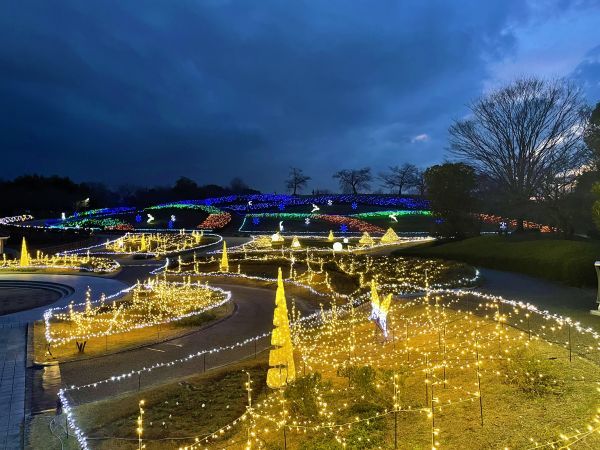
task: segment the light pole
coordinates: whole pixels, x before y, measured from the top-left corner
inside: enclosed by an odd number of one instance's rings
[[[600,315],[600,261],[596,261],[594,264],[598,282],[598,289],[596,301],[598,304],[598,308],[590,311],[592,315]]]

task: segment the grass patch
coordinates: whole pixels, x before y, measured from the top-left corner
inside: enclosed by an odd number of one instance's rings
[[[244,385],[247,379],[245,371],[249,372],[253,380],[252,387],[255,398],[265,394],[266,386],[267,354],[254,361],[236,364],[220,370],[197,376],[189,377],[176,383],[165,386],[143,390],[139,393],[121,396],[77,407],[76,414],[79,426],[86,431],[86,435],[91,438],[90,444],[95,450],[138,449],[135,430],[135,424],[138,414],[138,402],[143,399],[145,403],[144,428],[144,442],[147,450],[171,448],[176,448],[193,442],[193,438],[177,439],[190,436],[203,436],[214,431],[238,418],[245,412],[247,403],[247,392]],[[58,440],[51,435],[48,425],[51,416],[45,415],[32,421],[28,438],[28,448],[34,449],[43,448],[51,450],[60,447]],[[219,435],[227,437],[238,431],[234,428]],[[69,444],[66,448],[78,448]]]
[[[510,236],[481,236],[456,242],[425,244],[395,251],[394,254],[405,256],[416,256],[440,258],[461,261],[494,269],[513,271],[561,282],[576,287],[595,286],[597,282],[593,263],[600,257],[600,242],[584,240],[570,240],[558,239],[552,236],[526,235],[520,236],[512,235]]]

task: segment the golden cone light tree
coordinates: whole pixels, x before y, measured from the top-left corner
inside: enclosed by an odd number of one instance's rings
[[[381,238],[380,242],[382,243],[380,244],[388,244],[393,243],[399,241],[399,237],[398,236],[392,228],[390,226],[386,232]]]
[[[328,237],[328,241],[332,242],[333,240],[334,242],[334,235],[332,230],[330,230],[329,233]]]
[[[292,241],[291,246],[293,248],[300,248],[301,246],[301,245],[297,236],[294,236]]]
[[[281,269],[279,267],[278,274],[278,282],[276,294],[276,304],[273,321],[274,328],[272,333],[271,340],[272,348],[269,355],[269,369],[267,375],[267,385],[273,389],[280,388],[284,386],[295,379],[295,366],[288,314]]]
[[[24,236],[22,240],[22,245],[20,259],[20,266],[22,267],[26,267],[30,265],[30,257],[27,249],[27,245]]]
[[[226,241],[223,241],[223,247],[222,256],[220,264],[220,270],[223,272],[228,272],[229,270],[228,258],[227,254]]]
[[[370,235],[369,233],[365,231],[359,241],[359,244],[364,245],[374,245],[374,240]]]

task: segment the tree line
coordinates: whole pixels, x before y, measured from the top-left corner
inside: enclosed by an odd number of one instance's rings
[[[235,194],[254,194],[260,192],[251,188],[239,177],[233,178],[229,185],[223,186],[212,184],[200,185],[190,178],[180,177],[173,185],[149,187],[140,187],[125,185],[114,188],[110,188],[103,184],[90,182],[77,183],[67,177],[32,175],[24,175],[9,181],[0,181],[0,216],[5,216],[30,213],[36,216],[60,216],[60,212],[66,212],[122,205],[150,206],[155,204],[186,199],[194,199]]]
[[[586,103],[581,89],[566,79],[550,80],[531,77],[518,79],[475,100],[468,106],[469,112],[466,118],[454,121],[449,128],[449,157],[451,161],[422,170],[409,163],[391,167],[376,177],[383,188],[400,195],[408,191],[427,196],[440,225],[439,233],[447,236],[461,237],[475,232],[474,212],[490,213],[516,219],[518,231],[523,231],[525,220],[533,220],[551,225],[569,237],[577,232],[591,236],[598,234],[593,223],[600,229],[600,103],[592,110]],[[333,176],[344,193],[364,193],[370,189],[375,178],[369,167],[339,170]],[[305,187],[310,178],[300,168],[292,168],[285,185],[295,194]]]
[[[338,181],[340,192],[350,194],[368,193],[374,180],[378,180],[381,187],[394,194],[402,195],[409,191],[421,195],[425,194],[424,171],[413,164],[405,163],[400,166],[390,166],[387,171],[379,173],[375,179],[369,166],[357,169],[345,169],[337,171],[332,177]],[[290,167],[289,175],[285,182],[286,186],[292,195],[298,195],[306,186],[311,177],[304,174],[302,169],[295,167]]]

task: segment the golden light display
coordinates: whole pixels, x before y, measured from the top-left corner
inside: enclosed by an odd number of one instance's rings
[[[536,306],[470,290],[460,290],[460,286],[472,286],[478,273],[462,265],[437,261],[353,253],[335,254],[319,250],[322,243],[328,245],[328,238],[298,250],[283,247],[264,252],[256,247],[224,248],[223,254],[185,262],[169,275],[188,277],[221,277],[248,282],[273,282],[274,267],[278,267],[268,370],[263,371],[269,391],[253,392],[250,378],[245,384],[249,401],[242,415],[208,433],[191,433],[189,441],[177,445],[184,449],[326,448],[330,449],[447,448],[523,448],[527,449],[597,448],[600,444],[600,381],[597,377],[600,360],[600,334],[572,320],[540,310]],[[284,283],[316,293],[325,305],[318,311],[300,319],[294,312],[289,319]],[[207,353],[199,352],[180,359],[125,373],[88,385],[69,388],[82,391],[126,379],[140,373],[183,364]],[[236,350],[269,335],[265,334],[206,351],[212,354]],[[237,272],[218,272],[225,254],[228,263],[238,267]],[[81,431],[80,446],[89,449],[84,435]]]
[[[164,255],[190,250],[199,247],[202,243],[204,239],[204,233],[199,231],[185,232],[185,229],[178,232],[162,233],[128,233],[121,237],[111,241],[107,241],[105,247],[108,252],[112,252],[118,254],[141,254]]]
[[[20,257],[20,261],[19,266],[22,267],[26,267],[30,266],[30,258],[27,247],[25,237],[23,237]]]
[[[221,305],[230,300],[230,294],[225,291],[192,281],[188,278],[183,282],[173,282],[157,277],[135,285],[130,289],[123,291],[120,296],[113,296],[110,300],[103,296],[96,302],[92,302],[91,293],[88,288],[85,301],[79,305],[70,304],[67,309],[59,308],[47,310],[44,316],[46,342],[54,346],[75,342],[81,352],[80,344],[91,338],[111,335],[154,326],[158,324],[171,322],[202,313]]]
[[[273,389],[280,388],[295,380],[295,367],[293,349],[290,331],[288,313],[281,268],[279,268],[278,273],[276,297],[276,304],[274,312],[273,321],[274,328],[271,337],[271,343],[273,347],[270,351],[269,356],[269,368],[267,374],[267,385]]]
[[[371,249],[387,246],[392,246],[402,244],[416,243],[434,240],[430,237],[421,237],[417,236],[405,237],[400,238],[392,230],[384,235],[385,239],[378,242],[367,232],[363,233],[361,237],[349,236],[344,238],[342,247],[345,252],[364,252]],[[333,233],[326,237],[317,235],[293,236],[291,245],[288,247],[294,251],[300,251],[307,250],[311,252],[332,253],[332,247],[331,243],[342,245],[342,242],[334,242]],[[285,237],[278,232],[269,237],[264,235],[255,235],[250,242],[231,248],[229,253],[250,252],[258,252],[269,253],[275,247],[281,250],[285,242]]]
[[[82,255],[70,254],[56,254],[51,256],[38,251],[34,258],[29,254],[26,239],[22,239],[21,253],[19,259],[8,259],[5,253],[2,257],[0,264],[0,271],[18,272],[19,271],[66,271],[104,273],[114,272],[120,268],[119,263],[111,259],[101,257],[93,256],[88,253]]]
[[[374,239],[371,237],[367,231],[364,231],[359,241],[360,246],[373,246],[375,243]]]
[[[291,248],[297,249],[301,248],[301,245],[299,240],[297,236],[294,236],[291,244]]]
[[[223,241],[222,255],[220,265],[220,270],[223,272],[228,272],[229,270],[229,266],[227,252],[226,241]]]
[[[397,243],[400,239],[398,235],[396,233],[392,228],[388,228],[388,229],[385,234],[381,237],[380,242],[382,244],[390,244]]]

